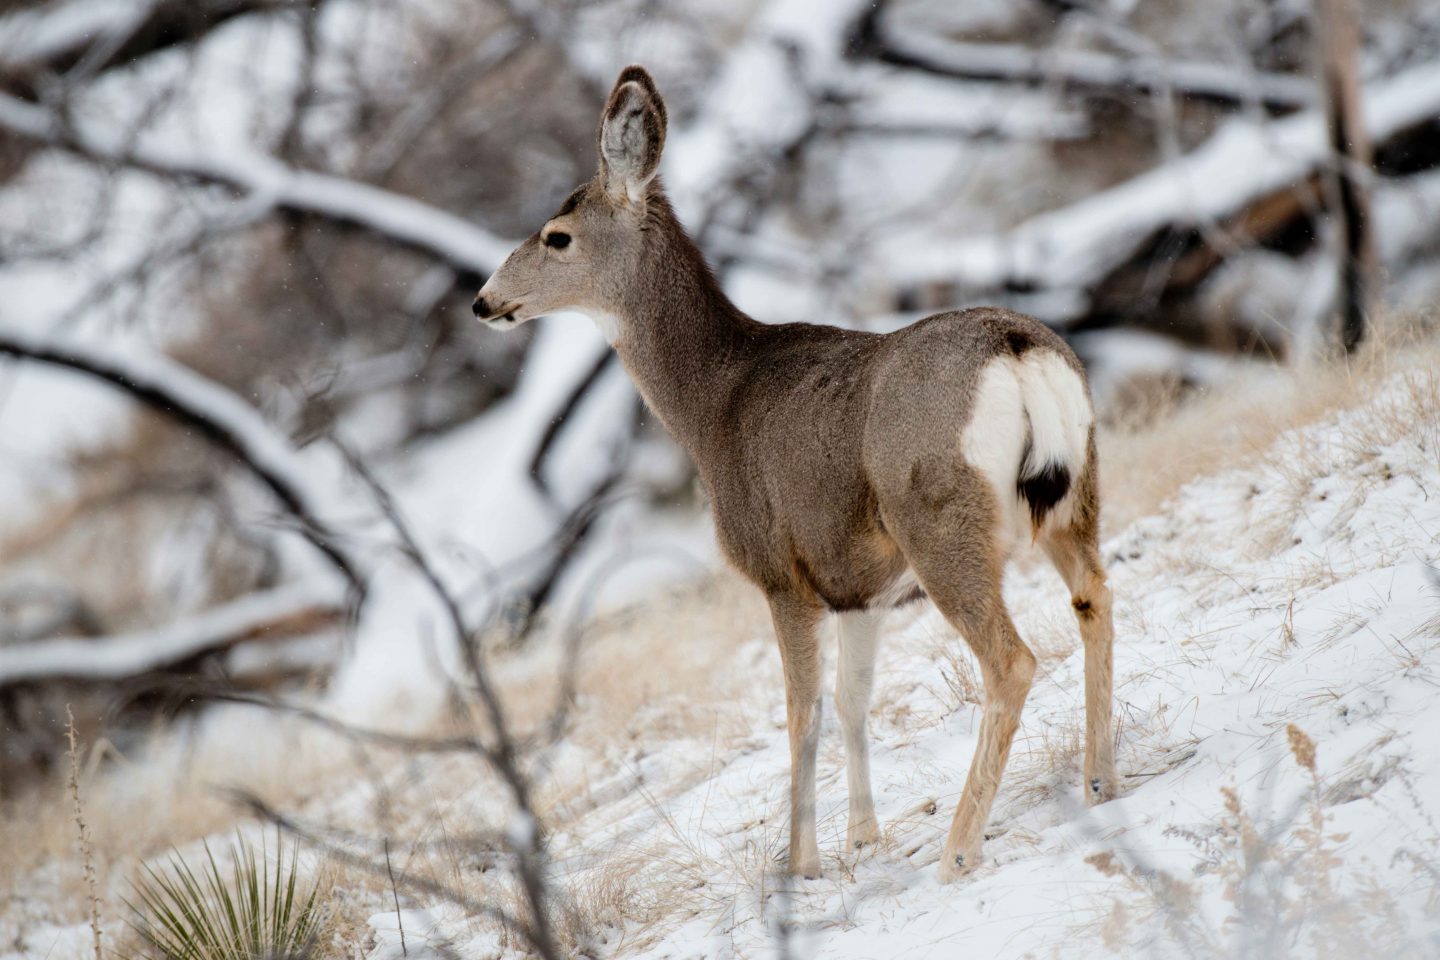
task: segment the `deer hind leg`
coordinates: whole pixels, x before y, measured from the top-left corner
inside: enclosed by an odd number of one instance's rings
[[[815,802],[816,763],[821,707],[819,678],[821,656],[818,629],[823,610],[787,595],[772,595],[769,599],[781,654],[786,690],[787,719],[791,760],[789,869],[792,875],[816,878],[821,874],[816,831]]]
[[[943,850],[937,876],[946,883],[978,867],[982,840],[1036,668],[1036,658],[1020,639],[996,589],[987,596],[947,609],[948,604],[939,604],[943,613],[966,637],[981,666],[986,691],[976,750]]]
[[[1042,541],[1045,550],[1070,590],[1085,652],[1085,690],[1086,734],[1084,768],[1087,803],[1096,805],[1114,798],[1117,789],[1112,721],[1113,622],[1111,593],[1106,582],[1106,573],[1099,555],[1095,525],[1083,517],[1074,525],[1049,532]]]
[[[1036,667],[1036,659],[1020,638],[1006,610],[1001,593],[1001,578],[1008,551],[993,496],[977,484],[969,489],[984,491],[938,504],[912,499],[894,512],[894,522],[889,524],[920,582],[945,617],[965,639],[979,661],[986,690],[976,752],[943,850],[938,876],[945,883],[977,867],[982,839]]]
[[[843,612],[838,618],[839,653],[836,679],[835,702],[842,729],[847,760],[848,808],[847,849],[855,850],[876,841],[880,835],[875,815],[870,774],[867,724],[879,630],[884,611],[868,611]]]

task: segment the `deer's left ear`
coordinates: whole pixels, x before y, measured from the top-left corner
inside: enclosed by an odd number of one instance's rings
[[[641,66],[630,66],[621,72],[610,95],[602,117],[598,137],[600,172],[606,191],[613,199],[637,203],[643,198],[646,189],[658,170],[665,139],[667,122],[666,109],[652,78]]]

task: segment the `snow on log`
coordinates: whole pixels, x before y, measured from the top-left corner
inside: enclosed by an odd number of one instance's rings
[[[1224,254],[1204,243],[1203,230],[1230,228],[1252,238],[1287,221],[1309,201],[1304,195],[1329,157],[1324,118],[1317,109],[1267,123],[1235,118],[1195,152],[1076,203],[1032,218],[1004,234],[941,241],[931,236],[922,245],[904,237],[880,249],[883,274],[898,283],[898,301],[933,306],[937,289],[949,301],[1000,291],[1025,291],[1052,308],[1043,318],[1061,324],[1087,314],[1111,284],[1125,294],[1126,270],[1147,275],[1153,284],[1160,241],[1168,235],[1199,235],[1204,254],[1185,274],[1185,283],[1197,283]],[[1404,137],[1440,116],[1440,65],[1430,64],[1366,87],[1363,110],[1367,129],[1378,150],[1389,139]]]
[[[234,454],[299,522],[302,533],[331,561],[355,589],[364,591],[363,564],[335,534],[324,518],[344,499],[341,493],[310,479],[291,443],[256,410],[232,392],[176,362],[157,354],[122,353],[114,346],[107,349],[9,328],[0,330],[0,354],[70,369],[107,382],[199,432],[207,439]]]
[[[1170,61],[1156,57],[1122,56],[1076,49],[1032,48],[1012,44],[963,42],[916,31],[888,31],[877,25],[875,37],[861,37],[855,51],[890,64],[963,80],[1009,82],[1035,86],[1052,85],[1087,93],[1122,94],[1172,94],[1189,99],[1228,105],[1258,104],[1273,110],[1294,110],[1315,103],[1313,84],[1307,76],[1256,72],[1224,64]]]
[[[228,150],[223,154],[142,139],[133,145],[127,131],[98,132],[65,125],[55,113],[0,93],[0,128],[30,141],[66,150],[93,160],[120,165],[167,178],[223,186],[252,203],[366,230],[397,244],[437,258],[472,280],[494,271],[516,243],[496,236],[461,218],[416,199],[344,177],[294,169],[263,153]]]
[[[246,642],[291,639],[312,635],[340,624],[344,616],[344,606],[337,601],[333,590],[324,590],[313,584],[298,584],[249,595],[164,627],[107,637],[58,638],[0,648],[0,689],[23,683],[84,682],[113,682],[141,676],[176,666],[203,655],[225,650]]]

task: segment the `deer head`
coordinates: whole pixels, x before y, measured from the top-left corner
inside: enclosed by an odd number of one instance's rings
[[[666,133],[666,109],[651,76],[640,66],[629,66],[620,73],[602,115],[598,133],[598,171],[594,178],[578,187],[539,231],[516,248],[480,290],[473,304],[474,315],[493,328],[509,329],[541,314],[572,309],[592,316],[613,342],[618,336],[618,321],[633,286],[643,273],[647,257],[646,217],[655,203],[663,203],[656,178]]]

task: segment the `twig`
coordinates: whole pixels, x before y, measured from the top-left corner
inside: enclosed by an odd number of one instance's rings
[[[492,903],[474,899],[459,890],[414,874],[400,877],[401,884],[425,894],[442,898],[457,905],[473,914],[493,920],[508,929],[520,932],[546,960],[559,960],[560,954],[551,946],[547,930],[542,949],[539,931],[535,927]],[[329,857],[378,875],[385,869],[383,865],[336,844],[270,806],[255,794],[244,790],[234,790],[229,793],[232,800],[255,815],[313,846]]]
[[[126,4],[97,5],[84,0],[73,0],[20,11],[0,19],[0,33],[23,40],[31,27],[40,28],[43,17],[55,21],[67,16],[78,26],[67,35],[27,51],[25,43],[18,44],[15,51],[0,51],[0,87],[32,100],[48,79],[62,74],[79,73],[87,77],[179,45],[196,43],[218,27],[236,17],[252,13],[318,6],[321,0],[172,0],[132,5],[140,10],[139,15]]]
[[[86,886],[90,909],[89,921],[92,934],[95,960],[102,960],[101,934],[96,876],[87,824],[85,820],[79,787],[79,766],[76,730],[71,705],[66,704],[68,753],[70,764],[70,773],[68,784],[74,805],[74,815],[82,857],[84,882]]]
[[[403,920],[398,899],[398,892],[391,862],[388,836],[384,841],[384,849],[386,868],[391,886],[399,933],[402,949],[402,956],[409,956],[403,926]]]
[[[544,475],[544,467],[556,441],[585,396],[596,384],[618,355],[607,346],[595,358],[591,365],[565,398],[542,433],[527,468],[528,476],[539,492],[551,503],[555,503],[555,497]]]
[[[219,186],[240,196],[269,204],[273,210],[367,231],[392,244],[428,255],[453,267],[462,286],[473,286],[503,261],[514,244],[480,228],[462,218],[415,198],[344,177],[297,169],[261,152],[230,151],[224,154],[176,148],[150,141],[127,143],[122,137],[69,127],[55,113],[0,92],[0,128],[23,140],[64,150],[88,160],[117,165],[171,180]]]
[[[477,752],[487,758],[508,788],[518,819],[531,825],[529,829],[507,831],[507,838],[517,858],[517,872],[531,915],[531,922],[520,927],[540,955],[548,960],[559,960],[548,912],[549,895],[544,876],[545,851],[542,832],[531,799],[531,786],[520,766],[517,744],[510,731],[507,716],[481,656],[477,637],[467,626],[458,602],[428,559],[391,496],[358,455],[336,438],[331,438],[351,468],[370,491],[383,515],[387,518],[399,540],[401,552],[431,588],[445,610],[470,677],[490,725],[492,738],[488,745],[476,740]]]

